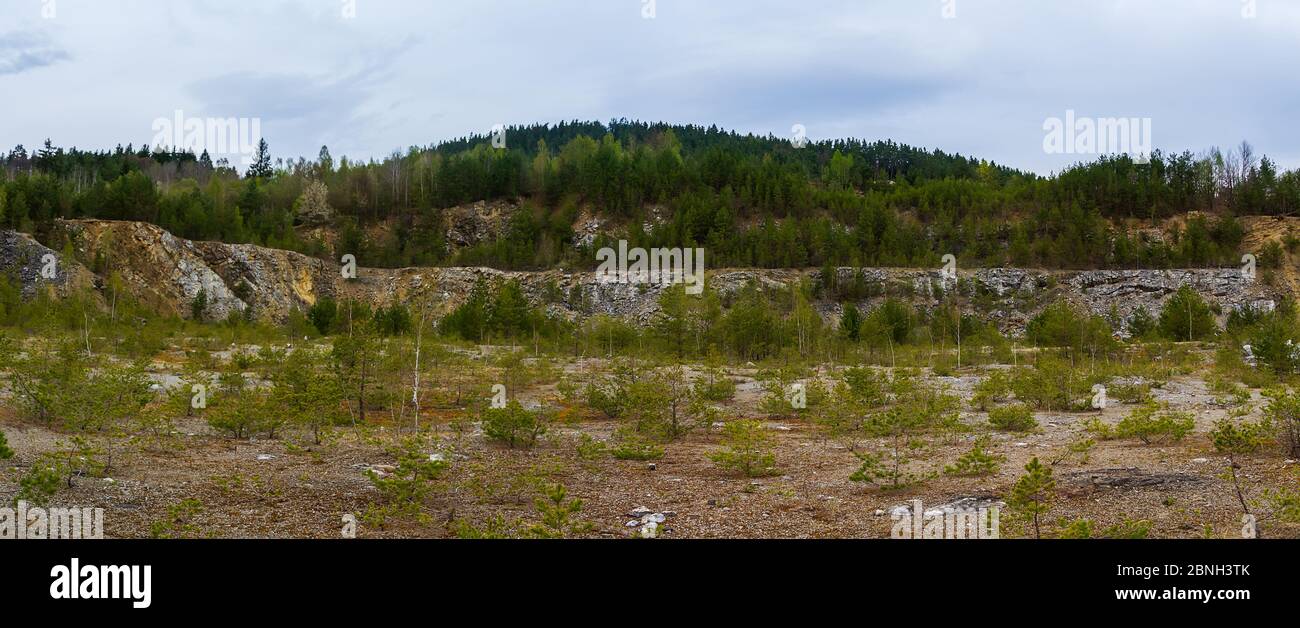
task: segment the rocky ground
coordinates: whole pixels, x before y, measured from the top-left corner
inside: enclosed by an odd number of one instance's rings
[[[937,477],[909,490],[887,492],[849,481],[859,462],[845,442],[829,439],[807,421],[766,418],[765,425],[775,440],[779,475],[753,480],[721,470],[706,457],[722,442],[717,430],[698,431],[665,447],[664,458],[651,462],[582,458],[576,449],[582,435],[608,440],[618,424],[610,420],[586,420],[557,425],[534,450],[509,449],[484,439],[480,427],[454,411],[430,410],[423,419],[431,427],[427,450],[451,463],[419,518],[390,519],[382,527],[361,521],[358,537],[449,537],[458,519],[480,525],[494,516],[536,522],[533,500],[545,484],[558,483],[585,503],[580,516],[594,525],[586,536],[608,538],[638,537],[643,520],[662,520],[657,532],[661,538],[870,538],[890,536],[893,509],[919,498],[927,509],[953,503],[995,504],[1003,499],[1029,459],[1055,460],[1090,417],[1115,423],[1133,408],[1113,401],[1103,412],[1036,414],[1041,430],[1026,434],[994,432],[987,429],[986,414],[963,408],[963,421],[976,428],[971,433],[935,439],[912,466],[915,471],[939,470],[970,449],[974,437],[989,434],[994,452],[1007,458],[998,474],[986,478]],[[73,488],[58,493],[56,504],[104,507],[106,537],[148,537],[160,521],[171,536],[339,538],[345,513],[361,514],[379,498],[364,470],[394,463],[385,446],[394,442],[394,426],[378,424],[359,430],[344,427],[325,445],[314,445],[306,435],[292,433],[277,439],[236,440],[215,433],[200,419],[183,419],[174,438],[132,445],[116,457],[108,478],[77,478]],[[1152,392],[1156,399],[1195,415],[1196,431],[1180,443],[1150,446],[1127,440],[1100,441],[1086,461],[1068,457],[1053,466],[1059,492],[1049,520],[1091,518],[1099,529],[1129,519],[1150,521],[1152,538],[1240,537],[1241,513],[1232,485],[1222,477],[1227,462],[1215,452],[1205,436],[1215,420],[1225,415],[1199,374],[1174,378]],[[0,408],[0,424],[17,456],[0,479],[0,499],[12,499],[22,467],[69,436],[16,419],[11,410]],[[1269,488],[1298,486],[1300,467],[1272,450],[1245,461],[1240,472],[1252,497]],[[740,386],[728,409],[737,416],[762,416],[757,404],[761,396],[751,369],[729,371]],[[967,400],[983,372],[974,368],[945,377],[923,376],[926,382],[943,387]],[[1267,524],[1271,536],[1300,537],[1300,527]],[[550,382],[539,382],[520,396],[534,399],[550,389]],[[1018,533],[1013,523],[1004,519],[1004,537]],[[604,366],[591,360],[569,371]]]

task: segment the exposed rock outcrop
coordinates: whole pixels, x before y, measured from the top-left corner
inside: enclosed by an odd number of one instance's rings
[[[479,282],[518,281],[525,296],[535,305],[545,306],[551,314],[576,319],[601,313],[647,324],[657,313],[662,284],[603,283],[592,272],[510,272],[484,268],[359,268],[354,279],[344,279],[338,264],[287,251],[214,242],[195,242],[178,238],[151,224],[77,219],[58,223],[74,244],[75,256],[86,266],[120,274],[135,297],[165,313],[189,317],[191,304],[201,289],[207,294],[207,317],[215,319],[251,308],[257,317],[282,322],[294,309],[305,310],[322,297],[360,299],[379,306],[398,302],[429,307],[438,316],[464,302]],[[958,294],[963,307],[1011,334],[1021,334],[1027,321],[1048,304],[1064,297],[1099,315],[1118,314],[1126,320],[1140,307],[1154,315],[1181,285],[1189,285],[1219,307],[1221,319],[1235,307],[1271,308],[1281,296],[1279,290],[1246,278],[1236,269],[1055,271],[997,268],[959,271],[955,279],[936,269],[839,268],[835,271],[840,286],[855,281],[861,290],[859,308],[867,312],[889,297],[904,299],[924,311]],[[785,291],[800,281],[821,282],[821,271],[793,269],[725,269],[707,272],[706,283],[725,302],[748,285],[762,291]],[[19,267],[26,293],[36,284],[30,260],[50,251],[27,236],[10,232],[0,242],[0,268]],[[827,299],[813,304],[827,321],[837,321],[843,306]],[[95,277],[78,264],[80,284],[93,285]]]
[[[0,231],[0,275],[15,283],[24,299],[34,298],[41,290],[51,290],[55,296],[63,297],[75,293],[83,292],[98,285],[96,276],[79,263],[72,260],[65,260],[62,255],[41,244],[28,235],[12,231]]]

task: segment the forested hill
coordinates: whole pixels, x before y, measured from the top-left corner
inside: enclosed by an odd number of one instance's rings
[[[1292,214],[1300,204],[1300,172],[1282,172],[1266,157],[1257,157],[1247,143],[1228,151],[1153,155],[1148,165],[1117,155],[1081,163],[1054,177],[1041,177],[977,159],[883,141],[837,140],[797,144],[789,139],[738,134],[710,127],[619,121],[507,127],[499,149],[492,134],[475,135],[363,163],[333,157],[325,146],[314,160],[276,158],[263,141],[252,166],[242,173],[207,154],[131,146],[97,152],[58,148],[50,142],[35,152],[18,146],[0,160],[0,226],[46,236],[54,219],[83,217],[147,221],[188,239],[246,242],[331,257],[353,252],[368,266],[485,265],[503,269],[590,268],[596,261],[590,249],[623,237],[639,246],[706,246],[710,267],[930,266],[950,252],[965,266],[1035,266],[1053,268],[1195,267],[1237,263],[1244,231],[1237,216]],[[483,200],[509,208],[504,226],[469,244],[447,239],[453,210]],[[575,229],[594,224],[599,228],[581,238]],[[1262,261],[1280,257],[1280,251],[1262,251]]]

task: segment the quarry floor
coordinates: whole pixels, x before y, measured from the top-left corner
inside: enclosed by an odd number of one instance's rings
[[[1099,416],[1113,424],[1133,408],[1113,401],[1105,410],[1082,413],[1035,413],[1042,429],[1026,434],[977,431],[931,441],[912,468],[937,472],[969,450],[976,435],[989,434],[994,452],[1007,458],[997,475],[981,478],[936,477],[907,490],[886,491],[849,481],[860,462],[844,443],[828,439],[804,420],[764,420],[775,440],[780,475],[751,479],[721,470],[706,457],[722,443],[717,430],[697,431],[665,447],[665,456],[657,461],[584,460],[575,449],[583,433],[604,441],[614,433],[617,421],[593,420],[556,425],[534,449],[509,449],[485,439],[475,424],[453,421],[454,413],[429,413],[436,449],[450,462],[419,518],[390,518],[381,526],[360,522],[356,537],[451,538],[457,519],[479,525],[495,516],[537,522],[533,500],[542,484],[558,483],[584,502],[580,517],[593,526],[584,536],[617,539],[641,535],[632,512],[639,507],[664,515],[659,538],[888,538],[894,523],[889,511],[919,498],[927,509],[969,497],[992,503],[1004,498],[1030,458],[1056,459],[1084,421]],[[117,457],[108,478],[77,478],[72,488],[61,491],[51,504],[103,507],[106,537],[147,538],[157,522],[172,521],[176,504],[191,498],[201,506],[167,529],[172,536],[232,538],[339,538],[346,513],[360,514],[379,497],[363,470],[369,465],[394,463],[385,447],[395,441],[391,426],[339,430],[331,443],[318,446],[304,435],[238,441],[215,433],[201,419],[180,420],[174,440],[135,448]],[[1127,519],[1150,521],[1153,538],[1241,538],[1242,516],[1235,491],[1224,476],[1228,462],[1214,451],[1206,435],[1215,420],[1224,416],[1199,376],[1176,377],[1152,392],[1158,400],[1194,414],[1197,429],[1182,442],[1151,446],[1128,440],[1099,441],[1085,464],[1075,457],[1053,465],[1058,495],[1046,520],[1092,519],[1099,530]],[[0,478],[0,498],[11,501],[23,466],[69,436],[20,420],[0,409],[0,425],[17,455]],[[1276,451],[1246,459],[1240,472],[1250,497],[1258,497],[1265,488],[1298,485],[1300,468]],[[758,388],[746,375],[732,373],[741,382],[731,410],[757,417]],[[979,370],[942,378],[924,376],[968,400]],[[1300,526],[1267,523],[1265,536],[1300,538]],[[963,421],[982,426],[986,417],[964,406]],[[1002,537],[1025,534],[1004,517]]]

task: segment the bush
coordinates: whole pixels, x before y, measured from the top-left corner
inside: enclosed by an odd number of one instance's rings
[[[1217,331],[1217,326],[1212,312],[1202,297],[1187,285],[1183,285],[1165,304],[1159,316],[1159,328],[1163,336],[1176,341],[1189,341],[1212,337]]]
[[[853,400],[869,407],[881,406],[885,401],[886,396],[884,384],[881,379],[873,369],[866,367],[853,367],[845,370],[843,374],[843,382],[847,387],[849,395]]]
[[[1007,406],[996,407],[989,410],[989,422],[996,429],[1004,431],[1025,432],[1036,429],[1038,425],[1029,406],[1024,404],[1016,404]]]
[[[0,460],[5,460],[13,458],[16,453],[10,448],[5,435],[2,430],[0,433]]]
[[[482,417],[483,432],[488,438],[505,443],[512,448],[519,446],[530,448],[534,446],[541,435],[546,432],[547,426],[540,412],[534,412],[524,409],[517,400],[512,400],[503,408],[489,408],[484,411]]]
[[[1154,403],[1148,403],[1137,408],[1117,424],[1115,433],[1122,438],[1137,438],[1145,444],[1156,444],[1167,440],[1180,441],[1195,428],[1192,413],[1160,411],[1160,407]]]
[[[1282,444],[1288,455],[1294,457],[1300,454],[1300,393],[1288,391],[1270,391],[1267,395],[1271,399],[1265,410],[1265,416],[1277,430]]]
[[[1072,522],[1063,522],[1057,537],[1063,539],[1147,539],[1152,522],[1145,520],[1134,520],[1126,517],[1118,524],[1106,528],[1098,533],[1094,531],[1095,526],[1093,521],[1089,519],[1079,519]]]
[[[561,484],[552,484],[544,489],[543,496],[535,499],[535,506],[541,518],[541,523],[530,527],[528,531],[531,537],[542,539],[561,539],[574,537],[590,531],[594,527],[591,523],[577,518],[583,508],[583,499],[566,499],[567,491]]]
[[[1082,376],[1064,360],[1047,356],[1041,356],[1032,368],[1019,368],[1012,374],[1011,387],[1017,399],[1026,402],[1039,409],[1049,411],[1075,411],[1087,409],[1089,404],[1091,387],[1088,379]]]
[[[955,464],[945,467],[944,474],[961,477],[982,477],[997,473],[1006,457],[988,452],[984,449],[990,444],[988,438],[980,438],[975,441],[971,451],[960,457]]]
[[[601,385],[594,383],[589,383],[585,390],[586,405],[600,412],[610,419],[615,419],[622,415],[625,406],[627,402],[627,395],[625,387],[616,383]]]
[[[392,473],[382,474],[374,470],[367,471],[372,484],[379,490],[392,512],[408,513],[418,510],[420,504],[431,489],[432,482],[448,467],[448,463],[423,453],[420,440],[411,437],[389,453],[397,457],[397,465]]]
[[[736,382],[720,370],[711,370],[706,373],[704,378],[694,385],[695,392],[698,397],[707,401],[716,402],[728,402],[734,398],[736,390]]]
[[[971,402],[972,406],[980,410],[989,410],[992,405],[1008,398],[1011,393],[1011,387],[1010,380],[1005,372],[1001,370],[993,370],[975,386]]]
[[[1281,310],[1265,315],[1249,336],[1252,353],[1259,363],[1278,375],[1294,374],[1300,366],[1300,354],[1295,345],[1298,336],[1293,317],[1289,312],[1285,314]]]
[[[1028,519],[1033,525],[1036,538],[1041,538],[1041,522],[1043,517],[1050,509],[1055,498],[1055,481],[1050,467],[1043,466],[1035,456],[1025,467],[1026,474],[1016,481],[1006,501],[1013,512]]]
[[[613,457],[620,460],[632,460],[639,461],[656,460],[664,457],[664,451],[662,447],[639,436],[632,432],[621,430],[618,445],[610,452]]]
[[[610,453],[608,446],[605,442],[594,438],[591,435],[583,433],[579,441],[576,446],[576,452],[579,458],[583,460],[597,460],[602,458]]]
[[[772,439],[760,421],[752,420],[729,421],[723,429],[726,448],[715,452],[708,457],[722,469],[738,472],[748,477],[760,477],[774,475],[778,472],[772,446]]]
[[[1075,308],[1066,301],[1059,301],[1050,305],[1027,323],[1025,333],[1026,339],[1037,346],[1070,348],[1074,350],[1091,352],[1101,349],[1106,349],[1114,345],[1113,333],[1109,324],[1103,317],[1091,315]]]
[[[26,501],[38,506],[44,506],[59,489],[63,480],[64,472],[57,464],[45,460],[32,466],[19,480],[19,491],[13,501]]]
[[[1255,453],[1269,441],[1272,425],[1263,422],[1238,424],[1228,419],[1219,419],[1210,433],[1211,440],[1215,447],[1216,451],[1226,454],[1231,458],[1240,455],[1249,455]]]
[[[1133,383],[1131,384],[1113,384],[1107,387],[1107,394],[1112,397],[1124,403],[1131,404],[1146,403],[1152,399],[1150,392],[1151,388],[1150,384],[1144,383]]]
[[[238,439],[251,435],[263,425],[269,403],[267,394],[248,391],[243,391],[224,396],[207,414],[207,421],[210,426],[219,431],[225,432]]]
[[[1139,307],[1134,311],[1127,324],[1127,328],[1131,338],[1138,339],[1146,339],[1151,337],[1156,330],[1156,321],[1144,307]]]
[[[639,434],[660,442],[669,442],[680,438],[696,428],[710,426],[718,417],[718,411],[706,403],[697,391],[686,384],[684,369],[677,368],[666,373],[657,373],[629,385],[624,417]]]
[[[333,329],[338,312],[337,304],[334,300],[328,297],[322,297],[310,308],[307,314],[307,318],[319,334],[324,335],[330,334]]]

